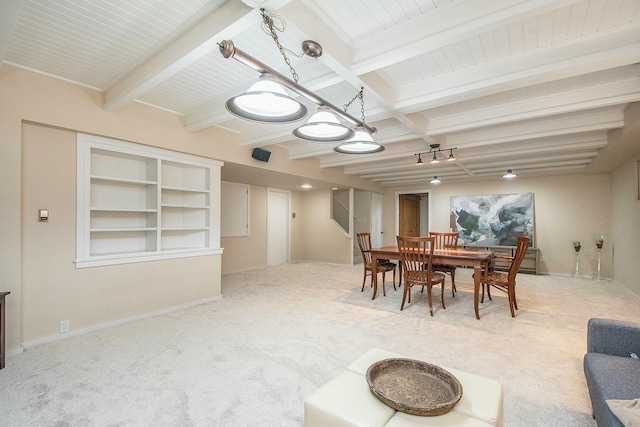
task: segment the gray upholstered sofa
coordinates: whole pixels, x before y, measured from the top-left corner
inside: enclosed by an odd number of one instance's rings
[[[630,400],[640,398],[640,360],[634,359],[631,354],[640,356],[640,324],[636,323],[605,319],[592,318],[588,321],[587,344],[587,353],[584,357],[584,370],[591,399],[594,417],[599,427],[608,426],[622,427],[623,425],[608,407],[606,400],[611,399]]]

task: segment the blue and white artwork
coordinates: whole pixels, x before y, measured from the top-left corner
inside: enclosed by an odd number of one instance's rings
[[[518,194],[480,195],[470,196],[451,196],[451,228],[459,233],[459,243],[466,244],[494,246],[517,246],[517,238],[523,235],[531,237],[533,242],[533,193],[520,193]]]

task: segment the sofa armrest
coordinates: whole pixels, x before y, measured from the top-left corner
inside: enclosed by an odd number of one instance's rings
[[[618,356],[627,357],[633,352],[640,357],[640,324],[610,319],[593,318],[588,321],[587,342],[587,353],[600,353]]]

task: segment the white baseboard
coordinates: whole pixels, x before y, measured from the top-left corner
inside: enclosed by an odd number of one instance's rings
[[[223,276],[231,274],[239,273],[249,271],[267,268],[267,267],[266,263],[265,265],[260,265],[249,267],[250,268],[239,269],[228,271],[223,272],[222,275]]]
[[[71,331],[63,334],[49,336],[21,343],[22,348],[8,351],[6,355],[18,354],[22,353],[23,349],[27,349],[34,346],[52,342],[71,337],[120,325],[134,321],[152,317],[168,313],[186,309],[194,306],[221,300],[223,296],[218,296],[171,307],[164,309],[117,320]]]
[[[8,357],[14,356],[15,355],[20,354],[24,352],[24,349],[21,347],[18,348],[9,350],[7,350],[6,355]]]

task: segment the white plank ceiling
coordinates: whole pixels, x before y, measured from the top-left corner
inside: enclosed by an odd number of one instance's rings
[[[192,133],[213,125],[236,130],[246,148],[278,146],[287,148],[291,161],[316,156],[321,167],[339,167],[348,175],[356,175],[388,186],[424,184],[436,174],[445,182],[499,178],[509,167],[523,177],[608,172],[618,165],[602,160],[609,131],[624,127],[627,104],[640,101],[640,0],[182,0],[3,0],[0,9],[0,61],[104,91],[106,110],[115,111],[130,102],[140,102],[181,115],[186,130]],[[239,49],[289,77],[290,72],[272,39],[261,29],[260,7],[282,18],[287,28],[277,34],[282,45],[298,54],[303,40],[312,39],[323,45],[323,55],[317,60],[288,54],[303,86],[338,106],[343,106],[364,86],[366,123],[378,129],[375,139],[387,149],[372,155],[335,154],[331,145],[302,142],[290,134],[297,125],[259,125],[236,119],[225,110],[224,101],[246,90],[257,79],[257,73],[234,60],[222,58],[216,43],[230,38]],[[429,164],[430,155],[422,155],[425,165],[416,167],[417,153],[429,151],[429,145],[438,143],[444,151],[455,147],[456,161]],[[348,112],[360,118],[360,105],[353,105]],[[305,100],[311,111],[316,108]]]

